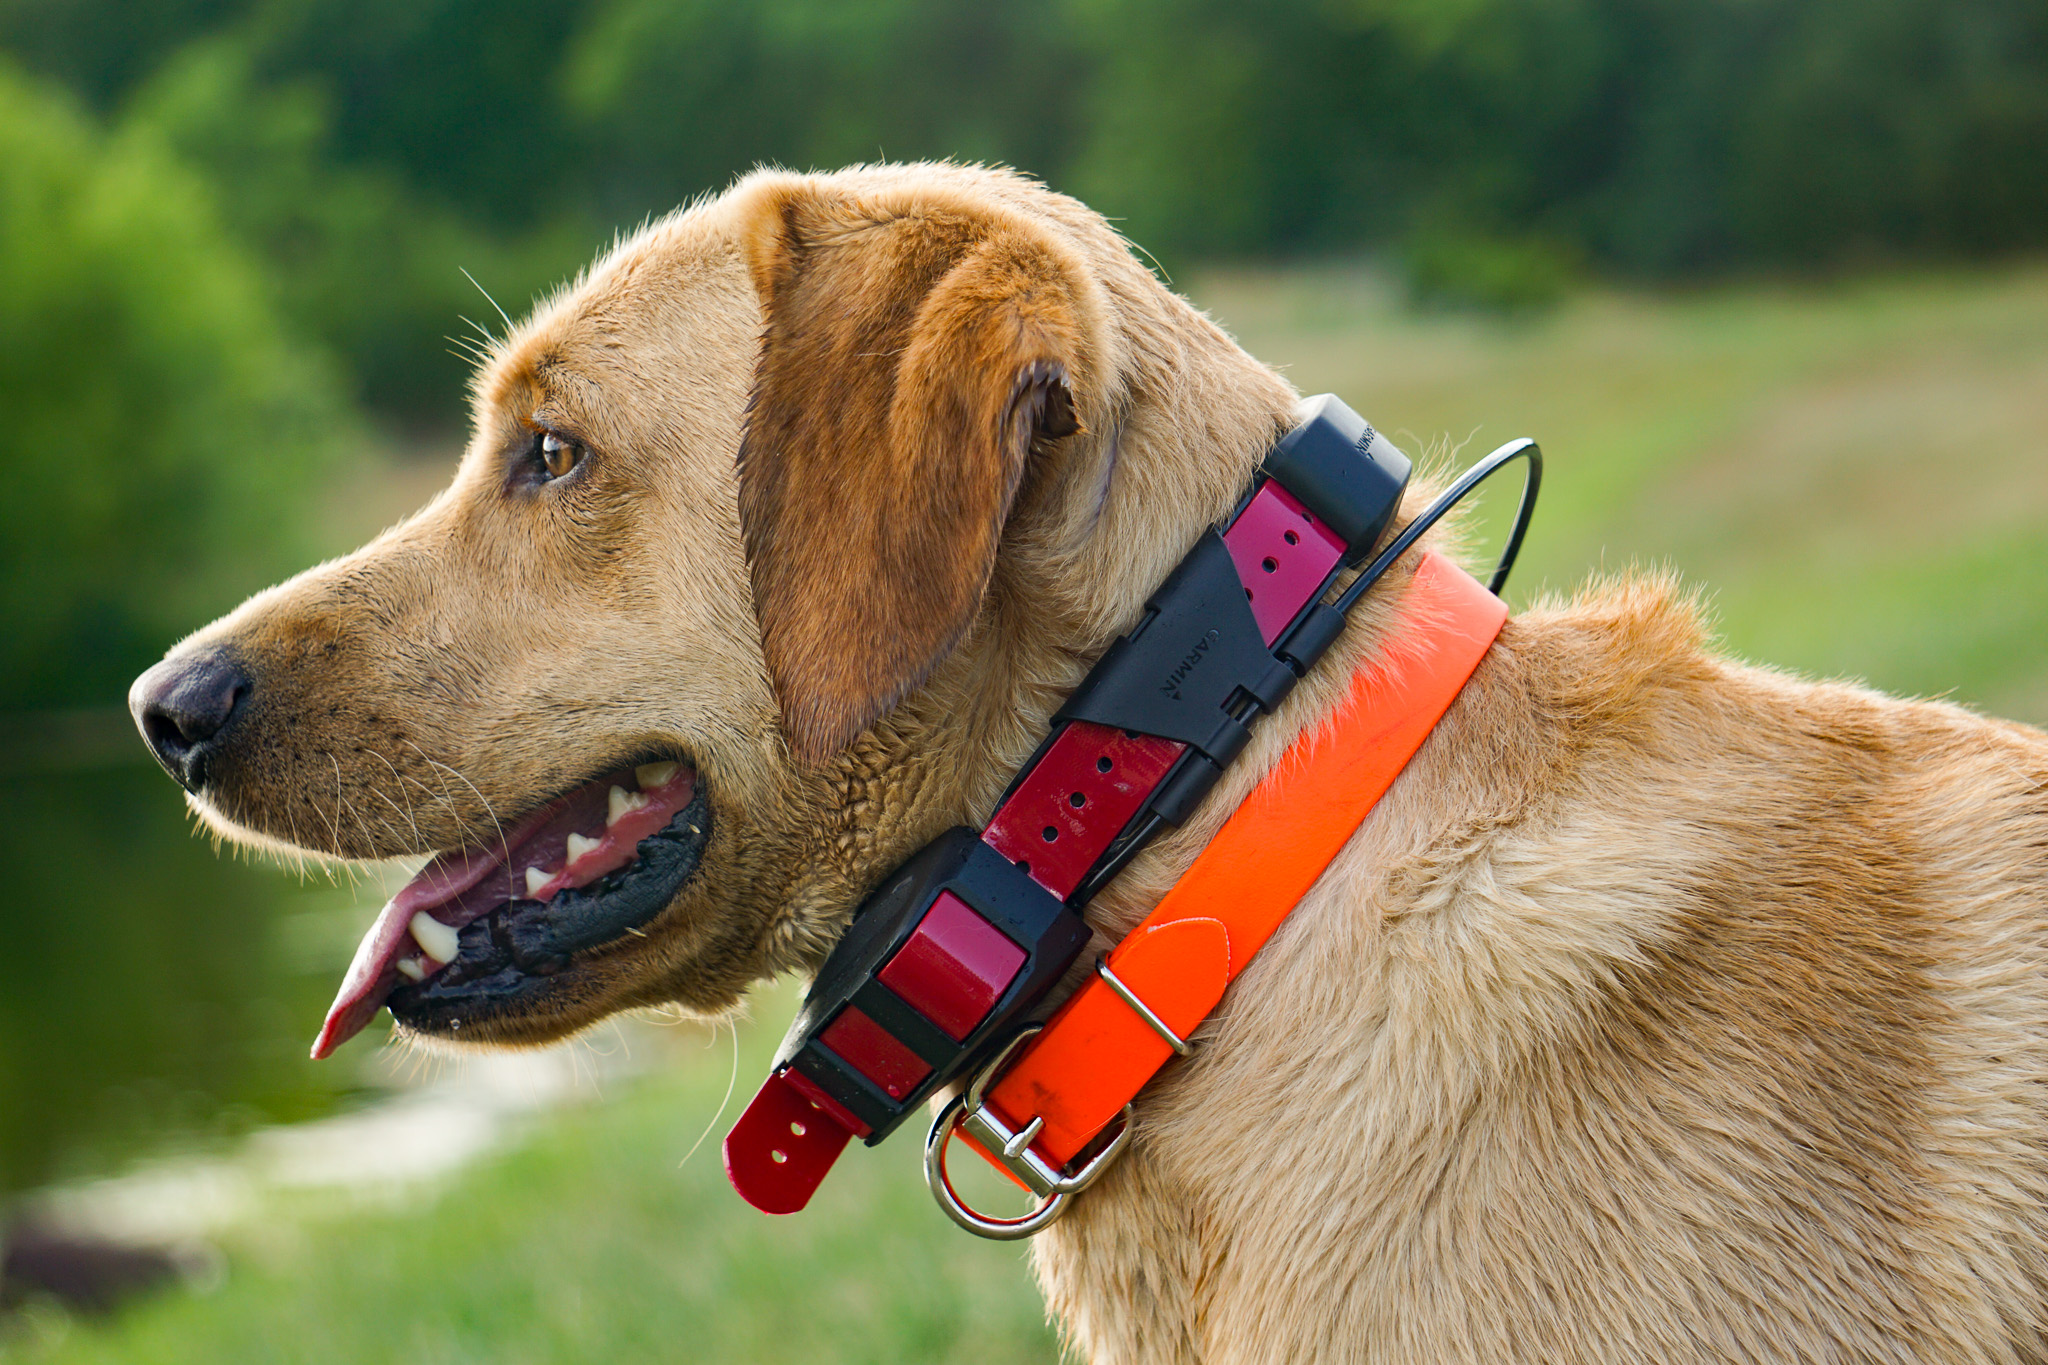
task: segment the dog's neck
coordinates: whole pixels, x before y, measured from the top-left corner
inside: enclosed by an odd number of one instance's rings
[[[1276,438],[1292,424],[1296,394],[1199,313],[1146,278],[1137,298],[1118,305],[1153,325],[1129,327],[1128,337],[1173,338],[1170,352],[1129,345],[1129,365],[1114,398],[1085,413],[1085,431],[1051,452],[1019,496],[983,607],[963,641],[919,689],[815,777],[816,836],[787,895],[779,936],[787,955],[779,969],[814,970],[876,879],[949,825],[983,822],[1063,701],[1110,642],[1137,622],[1146,599],[1204,529],[1228,514]],[[1344,679],[1369,652],[1405,579],[1393,574],[1326,661],[1263,731],[1197,818],[1136,861],[1098,901],[1090,920],[1121,930],[1145,913],[1299,730],[1336,700],[1329,676]]]

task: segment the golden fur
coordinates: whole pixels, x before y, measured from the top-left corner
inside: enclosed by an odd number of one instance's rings
[[[1627,580],[1518,616],[1423,751],[1177,1062],[1140,1098],[1134,1150],[1033,1249],[1041,1285],[1076,1350],[1091,1361],[2045,1361],[2048,1345],[2048,736],[1949,707],[1804,682],[1716,657],[1668,582]],[[648,930],[564,971],[542,1008],[485,1022],[484,1041],[536,1042],[652,1001],[721,1012],[764,976],[817,966],[869,885],[945,825],[983,819],[1055,706],[1205,524],[1224,513],[1292,409],[1292,390],[1142,268],[1096,215],[1011,174],[909,165],[813,177],[766,171],[627,240],[507,338],[477,383],[476,434],[451,489],[369,547],[261,595],[187,644],[229,643],[257,678],[250,711],[199,807],[230,836],[368,858],[454,847],[632,754],[671,750],[699,765],[717,820],[701,870]],[[1326,665],[1293,695],[1196,818],[1139,859],[1090,912],[1110,937],[1134,924],[1393,622],[1405,582],[1373,594]],[[533,489],[505,472],[538,423],[588,447],[576,475]]]

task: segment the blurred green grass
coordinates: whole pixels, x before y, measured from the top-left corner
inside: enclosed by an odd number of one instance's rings
[[[225,1241],[229,1273],[213,1293],[175,1293],[138,1304],[107,1326],[43,1319],[14,1345],[20,1361],[158,1365],[247,1361],[288,1365],[404,1359],[417,1365],[534,1365],[565,1361],[650,1362],[715,1359],[754,1362],[954,1362],[990,1365],[1054,1359],[1057,1351],[1018,1247],[973,1240],[946,1223],[922,1188],[912,1132],[876,1152],[852,1150],[806,1214],[770,1219],[744,1206],[725,1183],[717,1142],[763,1073],[795,994],[773,989],[763,1027],[743,1027],[737,1088],[717,1131],[689,1153],[717,1109],[732,1068],[729,1034],[666,1072],[627,1083],[605,1103],[553,1114],[527,1143],[470,1167],[440,1191],[381,1209],[342,1195],[291,1196]]]
[[[1866,678],[1887,690],[1944,695],[2037,724],[2048,717],[2048,267],[1872,279],[1829,286],[1751,286],[1690,295],[1585,294],[1545,317],[1515,320],[1406,312],[1381,275],[1345,265],[1201,275],[1190,291],[1262,358],[1285,366],[1304,391],[1334,390],[1414,449],[1455,442],[1466,460],[1515,434],[1538,436],[1550,461],[1543,504],[1513,591],[1518,601],[1575,587],[1592,570],[1667,563],[1710,596],[1729,649],[1801,671]],[[544,1118],[523,1146],[473,1167],[436,1195],[394,1212],[295,1198],[227,1241],[227,1279],[216,1292],[148,1300],[104,1324],[72,1323],[46,1338],[24,1336],[0,1350],[33,1362],[356,1361],[404,1357],[421,1362],[701,1359],[844,1361],[1047,1360],[1057,1352],[1018,1252],[956,1233],[921,1191],[913,1136],[849,1158],[805,1216],[771,1221],[726,1190],[713,1138],[677,1168],[726,1086],[728,1055],[720,1048],[628,1085],[610,1103]],[[766,996],[740,1065],[740,1103],[789,1011],[787,990]],[[391,489],[365,482],[357,500],[383,520]]]
[[[1335,391],[1414,451],[1458,444],[1462,464],[1512,436],[1536,436],[1548,461],[1539,514],[1510,591],[1519,606],[1544,591],[1572,591],[1594,570],[1668,566],[1706,595],[1728,651],[1807,674],[1861,678],[1893,693],[1945,696],[2017,719],[2048,723],[2048,269],[2036,265],[1973,274],[1918,274],[1803,285],[1757,285],[1675,295],[1589,293],[1548,315],[1519,321],[1406,313],[1383,276],[1355,267],[1224,273],[1194,280],[1192,291],[1258,357],[1283,367],[1304,392]],[[1494,526],[1513,497],[1514,479],[1503,476],[1490,507]]]

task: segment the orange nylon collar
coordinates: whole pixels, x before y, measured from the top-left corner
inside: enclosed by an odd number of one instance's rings
[[[1218,1006],[1223,994],[1344,846],[1454,702],[1497,636],[1507,616],[1506,605],[1461,569],[1435,553],[1421,555],[1405,606],[1406,623],[1383,658],[1360,670],[1334,713],[1276,764],[1162,901],[1105,959],[1106,971],[1156,1018],[1156,1027],[1099,972],[1067,1001],[982,1096],[984,1109],[1012,1133],[1024,1134],[1042,1119],[1027,1147],[1048,1168],[1059,1172],[1097,1141],[1176,1050],[1157,1026],[1184,1040]],[[983,1156],[1017,1178],[971,1137],[962,1133]]]

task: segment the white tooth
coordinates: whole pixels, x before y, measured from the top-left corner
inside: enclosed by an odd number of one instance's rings
[[[458,930],[435,919],[424,910],[415,914],[410,922],[411,935],[426,954],[439,963],[453,962],[459,952]]]
[[[615,824],[626,814],[647,806],[647,798],[639,793],[628,793],[621,787],[614,785],[608,791],[608,811],[606,823],[608,828]]]
[[[405,957],[400,959],[394,964],[397,971],[408,979],[416,983],[426,980],[426,974],[418,959],[411,957]]]
[[[541,869],[536,867],[528,867],[525,873],[526,888],[529,896],[537,898],[544,887],[553,879],[553,875],[545,872]]]
[[[675,776],[678,766],[675,762],[660,762],[640,766],[635,769],[635,775],[640,787],[643,792],[667,785]]]
[[[567,836],[566,847],[568,861],[572,863],[600,847],[602,841],[598,839],[588,838],[572,832]]]

